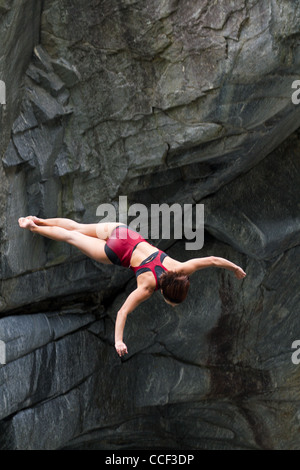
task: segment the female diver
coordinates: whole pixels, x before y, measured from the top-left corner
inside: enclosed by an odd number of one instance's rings
[[[131,312],[140,304],[151,296],[155,290],[160,289],[165,301],[172,306],[176,306],[186,298],[190,284],[189,276],[198,270],[209,267],[215,267],[224,268],[234,272],[235,276],[239,279],[245,278],[246,274],[242,268],[223,258],[213,256],[191,259],[185,262],[180,262],[172,258],[162,251],[152,245],[125,224],[119,223],[80,224],[72,220],[63,218],[43,219],[32,216],[20,218],[18,222],[20,227],[54,240],[66,242],[76,247],[87,256],[101,263],[121,265],[132,269],[137,279],[137,287],[128,297],[118,312],[115,327],[115,348],[120,357],[127,353],[127,347],[123,341],[123,334],[127,316]]]

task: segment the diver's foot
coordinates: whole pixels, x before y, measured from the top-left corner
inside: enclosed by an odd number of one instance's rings
[[[35,216],[28,216],[25,218],[32,220],[35,224],[36,225],[46,225],[43,219],[39,218]]]
[[[22,228],[28,229],[31,230],[36,227],[34,221],[27,217],[22,217],[18,219],[19,226]]]

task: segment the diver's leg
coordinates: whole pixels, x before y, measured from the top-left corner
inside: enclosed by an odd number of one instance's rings
[[[74,230],[68,230],[64,228],[55,226],[39,226],[34,223],[32,219],[26,218],[20,218],[19,223],[20,227],[25,228],[33,232],[54,240],[66,242],[74,246],[89,257],[99,262],[107,264],[112,264],[105,254],[105,240],[95,239]]]
[[[32,216],[27,217],[32,220],[36,225],[41,226],[55,226],[63,228],[67,230],[74,230],[79,232],[90,237],[97,238],[105,240],[110,236],[112,232],[120,223],[114,223],[114,222],[90,224],[84,224],[78,223],[70,219],[64,218],[57,218],[43,219]]]
[[[36,225],[41,226],[55,226],[63,228],[67,230],[77,230],[79,225],[81,225],[71,219],[63,218],[50,218],[44,219],[33,216],[29,216],[25,218],[27,218],[33,221]]]

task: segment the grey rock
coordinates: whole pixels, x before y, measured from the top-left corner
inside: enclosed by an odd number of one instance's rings
[[[261,262],[237,253],[227,245],[212,240],[206,244],[204,256],[212,252],[233,259],[244,266],[248,274],[242,285],[229,273],[212,269],[207,273],[199,272],[193,277],[191,294],[185,303],[173,310],[163,307],[163,301],[158,294],[134,312],[128,320],[126,338],[130,355],[122,362],[114,356],[112,343],[114,315],[124,296],[118,297],[98,325],[93,322],[86,332],[70,334],[56,343],[55,367],[49,365],[54,345],[49,344],[41,359],[40,352],[43,348],[35,350],[36,364],[48,364],[46,373],[40,370],[30,377],[40,378],[34,394],[30,391],[30,400],[37,400],[2,423],[2,448],[51,449],[62,447],[79,449],[84,448],[112,449],[120,439],[126,448],[134,439],[136,448],[148,448],[146,438],[150,439],[155,448],[167,445],[169,449],[183,449],[188,446],[194,449],[236,449],[297,448],[296,429],[297,397],[289,394],[289,403],[281,406],[281,421],[273,412],[273,403],[297,383],[297,375],[291,360],[290,328],[297,329],[297,297],[289,294],[296,291],[297,279],[294,274],[297,266],[294,261],[299,254],[296,247],[271,262]],[[74,354],[80,354],[82,365],[74,371],[70,366]],[[183,243],[177,243],[169,253],[176,257],[183,253]],[[42,439],[39,431],[43,428],[48,429]],[[60,392],[64,391],[63,395],[57,395],[58,379]],[[46,387],[51,374],[51,389]],[[86,378],[79,383],[79,373]],[[15,368],[21,359],[11,363]],[[15,397],[18,390],[11,385]],[[91,375],[86,377],[88,364]],[[278,300],[274,303],[274,289]],[[288,271],[291,277],[281,275]],[[285,415],[288,406],[290,413]]]
[[[45,71],[45,76],[50,73],[54,72],[52,65],[52,59],[51,57],[40,44],[36,44],[33,49],[32,66],[36,66],[37,72],[40,70],[40,73]],[[31,68],[31,65],[28,67]]]
[[[24,132],[30,129],[34,128],[38,126],[38,122],[36,119],[31,106],[30,102],[26,101],[22,102],[23,107],[22,108],[19,116],[14,123],[12,129],[13,134],[23,133]]]
[[[1,419],[12,414],[21,408],[24,409],[30,406],[38,404],[74,388],[89,377],[95,370],[96,362],[92,357],[96,351],[95,347],[92,349],[92,344],[96,342],[99,348],[99,341],[86,332],[79,332],[54,342],[50,342],[44,347],[36,349],[31,353],[21,357],[1,368],[1,381],[3,396],[5,397],[4,406],[1,411]],[[91,355],[89,361],[84,360],[84,365],[82,362],[82,351],[86,350],[88,344],[90,344],[89,353]],[[77,359],[77,372],[69,367],[70,361],[72,357]],[[52,374],[52,381],[47,380]]]
[[[29,98],[32,103],[35,113],[40,123],[44,123],[58,118],[66,114],[66,111],[60,103],[59,103],[41,88],[37,87],[33,89],[28,88],[28,94]],[[67,111],[71,113],[71,110]]]
[[[0,364],[0,448],[4,450],[75,449],[299,449],[299,365],[292,363],[292,342],[299,339],[299,129],[300,107],[291,102],[291,83],[299,78],[300,45],[299,40],[300,1],[288,2],[235,0],[231,2],[127,1],[94,2],[46,0],[46,1],[0,2],[1,26],[0,78],[7,84],[6,108],[0,105],[1,137],[0,194],[0,339],[6,350],[6,364]],[[127,195],[128,203],[159,204],[205,204],[205,242],[201,251],[186,250],[186,240],[158,238],[152,241],[182,262],[193,257],[214,255],[227,258],[243,267],[248,275],[241,283],[228,271],[213,269],[197,272],[193,277],[188,299],[174,310],[167,306],[158,292],[128,317],[124,336],[130,354],[118,359],[114,349],[114,326],[117,311],[136,284],[131,272],[118,267],[100,265],[66,244],[54,242],[18,228],[19,216],[69,217],[84,223],[97,222],[97,207],[104,202],[118,205],[118,196]]]
[[[62,80],[65,85],[69,88],[75,85],[80,81],[81,77],[78,71],[75,66],[70,65],[67,61],[62,58],[56,60],[52,60],[52,65],[54,70],[57,74]]]
[[[289,143],[271,154],[259,165],[255,167],[246,174],[239,177],[232,183],[225,186],[214,195],[202,200],[205,206],[205,226],[207,230],[219,239],[229,243],[239,251],[261,259],[267,259],[272,258],[300,243],[300,236],[299,193],[294,190],[300,186],[299,138],[292,138]],[[274,184],[266,185],[269,178]]]
[[[2,340],[6,345],[6,364],[24,356],[29,353],[47,344],[48,343],[66,335],[94,321],[94,316],[87,314],[74,316],[74,309],[71,316],[63,312],[54,312],[47,314],[26,315],[1,318],[0,323],[0,335]]]
[[[3,165],[5,168],[14,167],[26,163],[26,160],[23,160],[18,153],[14,145],[13,141],[10,141],[10,142],[7,148],[4,156],[2,159]],[[30,158],[29,156],[29,160],[30,162]]]
[[[43,86],[43,88],[50,92],[54,96],[58,96],[65,88],[65,84],[53,73],[47,73],[42,70],[31,64],[30,65],[26,73],[31,79]]]

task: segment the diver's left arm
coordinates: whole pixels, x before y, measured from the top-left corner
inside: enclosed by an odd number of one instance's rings
[[[209,267],[214,267],[223,268],[232,271],[238,279],[245,278],[246,274],[241,267],[224,258],[212,256],[208,257],[192,259],[186,262],[182,263],[182,270],[186,275],[190,275],[195,271]]]

